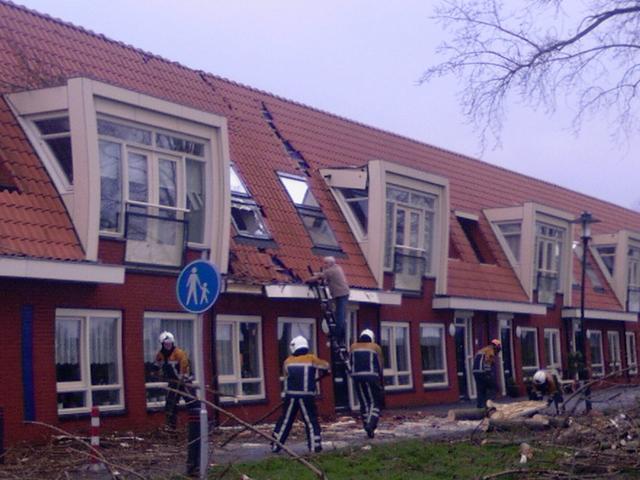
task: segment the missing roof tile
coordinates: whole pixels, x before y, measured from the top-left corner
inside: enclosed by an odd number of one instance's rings
[[[7,191],[11,192],[14,191],[18,192],[19,189],[16,183],[13,175],[9,169],[4,163],[0,162],[0,191]]]
[[[306,161],[302,153],[294,147],[291,142],[283,137],[276,125],[272,114],[264,102],[262,102],[262,116],[266,119],[268,124],[274,133],[281,141],[285,150],[289,156],[297,162],[299,167],[303,170],[306,175],[310,177],[311,175],[309,171],[310,166]]]

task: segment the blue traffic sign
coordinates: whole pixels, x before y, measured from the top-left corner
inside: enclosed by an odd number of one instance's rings
[[[181,306],[187,311],[193,313],[201,313],[209,309],[216,301],[220,292],[221,286],[221,279],[220,274],[215,265],[205,260],[196,260],[184,267],[177,280],[176,287],[177,298]]]

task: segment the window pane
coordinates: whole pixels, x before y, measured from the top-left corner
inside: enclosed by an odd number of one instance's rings
[[[313,354],[315,351],[315,338],[313,325],[307,322],[293,321],[278,321],[278,350],[279,358],[278,365],[282,366],[285,360],[290,354],[289,346],[291,339],[292,339],[299,335],[305,336],[309,343],[310,350]]]
[[[219,384],[219,390],[221,395],[236,396],[236,384],[234,383],[228,383],[226,384]]]
[[[64,409],[81,408],[86,406],[86,399],[85,392],[67,392],[63,393],[58,393],[57,397],[58,409]]]
[[[161,332],[168,331],[173,333],[176,341],[176,345],[187,353],[190,360],[191,373],[196,375],[194,357],[194,324],[193,320],[189,319],[153,318],[144,316],[144,337],[143,341],[145,370],[145,382],[155,382],[163,380],[156,373],[154,364],[156,354],[160,348],[160,344],[158,338]]]
[[[386,268],[390,268],[392,265],[393,253],[394,249],[393,240],[393,232],[395,219],[394,216],[394,204],[390,202],[386,202],[385,223],[385,255],[384,264]]]
[[[523,331],[521,338],[522,362],[523,367],[537,367],[536,354],[536,348],[535,331]]]
[[[602,357],[601,340],[601,336],[599,332],[598,333],[594,332],[590,332],[590,336],[589,338],[591,359],[592,363],[601,364],[603,360]]]
[[[435,201],[434,197],[426,195],[421,193],[411,192],[410,203],[414,206],[418,207],[422,209],[432,210],[434,209]]]
[[[312,240],[314,245],[319,246],[337,247],[338,243],[325,217],[313,215],[309,215],[301,213],[302,220]]]
[[[383,354],[384,368],[386,369],[391,368],[390,332],[391,328],[389,327],[381,327],[381,343],[380,343],[382,350]]]
[[[398,385],[409,385],[411,382],[410,375],[406,374],[402,375],[399,375],[398,378]]]
[[[409,370],[408,366],[407,349],[408,344],[407,341],[407,330],[404,328],[395,328],[396,340],[396,351],[397,367],[397,371],[405,371]]]
[[[129,193],[129,199],[135,201],[144,202],[148,202],[148,175],[147,156],[130,152],[128,156]]]
[[[430,373],[428,374],[423,374],[423,382],[424,384],[435,383],[446,383],[445,373]]]
[[[79,319],[68,319],[56,319],[56,335],[55,340],[56,362],[56,382],[69,382],[82,380],[81,371],[81,329],[82,321]]]
[[[203,162],[187,159],[186,164],[186,207],[190,211],[185,215],[188,222],[188,240],[191,242],[200,243],[204,243],[204,233],[206,213],[206,201],[204,183],[205,176],[204,171],[205,164]]]
[[[409,246],[416,248],[418,248],[419,244],[420,216],[415,212],[411,212],[410,217],[410,233]]]
[[[395,241],[396,245],[401,245],[401,246],[405,245],[405,216],[406,212],[402,209],[398,209],[396,212],[396,225],[395,227],[396,237]]]
[[[163,388],[147,388],[146,393],[146,403],[164,402],[166,398],[166,390]]]
[[[151,146],[151,131],[118,123],[103,119],[98,119],[97,124],[99,134],[106,135],[124,140],[128,142],[133,142]]]
[[[259,329],[257,323],[246,323],[244,322],[240,324],[240,340],[239,347],[241,358],[241,378],[253,378],[260,377],[259,359]]]
[[[73,164],[72,159],[71,136],[66,137],[47,139],[46,142],[57,159],[69,182],[69,183],[73,183]]]
[[[160,159],[159,164],[159,201],[160,205],[176,207],[177,205],[177,165],[175,161],[164,159]]]
[[[121,148],[120,144],[101,140],[99,146],[101,177],[100,185],[101,189],[100,193],[101,197],[100,212],[100,229],[116,231],[119,229],[119,220],[122,208],[122,191],[121,193],[122,175]]]
[[[65,116],[59,117],[43,119],[34,121],[34,122],[41,134],[45,135],[52,134],[62,133],[66,132],[70,132],[69,118]]]
[[[230,166],[230,187],[232,194],[248,195],[248,192],[242,181],[235,170],[234,166]]]
[[[120,392],[117,390],[101,390],[92,392],[92,398],[93,406],[97,406],[116,405],[120,404]]]
[[[204,156],[204,145],[205,144],[165,134],[156,134],[156,143],[158,147],[168,149],[174,151],[181,152],[200,157]]]
[[[243,382],[242,385],[242,394],[245,395],[259,395],[262,393],[261,390],[261,382],[257,381],[259,382]]]
[[[408,204],[410,203],[410,195],[408,191],[392,186],[388,186],[386,191],[387,195],[387,199],[393,201]]]
[[[117,331],[117,323],[116,319],[110,318],[90,318],[89,326],[90,330],[89,334],[91,373],[91,385],[106,385],[118,383],[117,346],[118,346]]]
[[[261,238],[271,238],[263,222],[261,213],[257,205],[243,202],[234,201],[232,204],[232,219],[235,227],[239,234]]]
[[[216,360],[218,375],[233,375],[233,347],[232,343],[233,335],[233,326],[229,324],[218,324],[216,328]]]
[[[319,205],[310,190],[306,181],[302,179],[297,179],[289,177],[279,176],[284,185],[287,192],[295,205],[313,207],[319,208]]]
[[[443,343],[443,329],[439,327],[427,327],[423,326],[421,329],[421,336],[420,340],[421,344],[422,370],[444,370],[444,352],[442,347]]]

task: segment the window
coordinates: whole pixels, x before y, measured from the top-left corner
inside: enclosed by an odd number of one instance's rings
[[[187,138],[181,134],[173,134],[150,127],[113,119],[97,118],[101,177],[101,201],[100,232],[121,234],[127,228],[131,237],[142,239],[152,237],[162,243],[175,240],[175,223],[170,220],[183,220],[188,222],[188,241],[203,244],[206,217],[205,180],[206,161],[204,141]],[[125,212],[134,213],[129,224],[125,225]],[[158,221],[152,221],[147,215],[156,217]]]
[[[58,414],[87,413],[94,406],[98,406],[102,411],[124,409],[124,400],[122,380],[121,325],[121,313],[115,311],[57,309],[56,313],[55,328],[55,352]]]
[[[612,276],[614,272],[616,246],[596,246],[597,250],[604,264]]]
[[[434,227],[436,204],[436,196],[389,184],[386,189],[386,215],[385,252],[384,263],[385,269],[392,269],[396,274],[396,289],[419,290],[421,285],[421,278],[426,273],[433,273],[433,261]]]
[[[521,231],[521,222],[512,222],[508,223],[501,223],[497,225],[508,247],[516,262],[516,263],[520,263],[520,253]]]
[[[199,351],[196,347],[200,342],[197,336],[199,329],[196,325],[196,316],[187,314],[165,313],[144,313],[144,336],[143,340],[144,358],[144,366],[147,406],[152,407],[164,405],[166,393],[166,382],[162,382],[162,377],[157,374],[155,368],[155,357],[161,346],[158,339],[161,332],[168,331],[174,334],[176,341],[176,345],[188,354],[190,362],[191,374],[196,378],[194,383],[198,384],[202,373],[197,370],[198,360],[196,356]]]
[[[602,332],[595,330],[587,330],[587,337],[589,341],[591,361],[592,377],[599,377],[604,375],[604,359],[603,355]]]
[[[325,216],[310,189],[305,179],[300,177],[279,173],[279,177],[283,184],[289,196],[293,202],[310,236],[315,247],[321,247],[335,249],[339,247],[338,243],[331,229]]]
[[[409,387],[412,386],[410,358],[409,331],[409,323],[401,323],[381,322],[381,344],[384,362],[384,381],[385,389],[390,390]]]
[[[616,331],[607,331],[608,346],[609,352],[609,370],[612,371],[620,370],[622,368],[621,355],[620,334]]]
[[[232,198],[232,209],[231,213],[233,223],[239,235],[263,239],[270,239],[271,237],[264,222],[261,209],[253,200],[249,192],[232,165],[230,168],[230,182]]]
[[[626,350],[627,366],[629,369],[629,374],[634,374],[634,375],[638,373],[637,350],[636,336],[634,332],[626,332],[625,336],[626,342]]]
[[[423,384],[425,387],[436,386],[444,386],[448,385],[446,354],[444,325],[440,324],[429,324],[423,323],[420,327],[420,339],[422,366],[422,374]]]
[[[224,315],[218,315],[216,322],[216,360],[219,388],[223,402],[236,399],[243,400],[264,398],[264,381],[262,357],[261,322],[259,317]]]
[[[536,256],[535,260],[538,298],[538,302],[542,303],[551,304],[555,304],[555,296],[560,286],[562,253],[563,239],[565,230],[561,228],[537,222],[536,227]]]
[[[44,142],[49,152],[57,161],[58,166],[64,175],[66,181],[69,185],[73,184],[73,169],[71,139],[69,117],[65,114],[36,119],[33,121],[41,138]]]
[[[537,342],[537,330],[534,328],[527,328],[521,327],[521,334],[520,338],[523,373],[523,377],[531,377],[539,367],[538,349]]]
[[[560,372],[562,368],[560,342],[560,331],[557,329],[544,329],[544,342],[545,347],[544,356],[545,364],[546,368],[554,369]]]
[[[338,190],[341,194],[344,200],[349,207],[350,212],[355,219],[359,228],[363,236],[367,236],[368,226],[368,190],[364,189],[346,188],[339,188]]]
[[[298,318],[282,317],[278,319],[278,364],[281,368],[287,357],[291,354],[289,346],[292,339],[299,335],[303,336],[308,340],[311,353],[316,353],[315,343],[316,345],[315,334],[315,320],[311,318]]]
[[[640,248],[632,247],[629,250],[629,264],[628,297],[628,311],[633,312],[640,312]]]

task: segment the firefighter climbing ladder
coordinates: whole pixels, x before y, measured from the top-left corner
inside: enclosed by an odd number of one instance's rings
[[[329,344],[331,352],[331,366],[333,374],[334,383],[335,403],[337,409],[350,409],[348,387],[350,368],[349,357],[346,345],[341,344],[336,334],[336,324],[332,302],[326,286],[320,282],[315,281],[309,283],[310,288],[320,303],[322,315],[322,328],[329,339]]]

